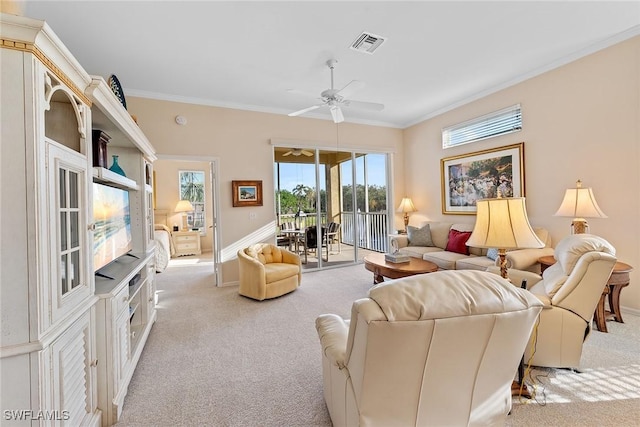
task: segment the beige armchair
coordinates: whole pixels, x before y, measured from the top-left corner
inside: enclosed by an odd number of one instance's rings
[[[598,236],[587,234],[576,234],[565,238],[557,244],[554,254],[557,262],[545,270],[542,277],[532,273],[509,269],[509,277],[513,283],[518,285],[526,278],[528,290],[544,303],[537,330],[525,353],[525,362],[537,366],[578,369],[580,362],[583,344],[591,331],[594,312],[616,262],[615,249],[609,242]]]
[[[513,286],[501,277],[483,271],[468,270],[464,271],[442,271],[385,282],[370,289],[369,297],[354,301],[350,321],[333,314],[320,315],[315,323],[321,341],[324,390],[324,397],[334,426],[502,425],[511,407],[511,386],[525,347],[542,306],[539,300],[528,292]]]
[[[298,255],[268,243],[260,243],[238,251],[239,271],[239,293],[244,296],[258,300],[262,300],[277,297],[295,290],[301,283],[301,261]]]

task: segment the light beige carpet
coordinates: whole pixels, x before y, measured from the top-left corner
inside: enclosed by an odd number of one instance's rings
[[[211,265],[190,263],[184,259],[177,266],[175,262],[163,273],[158,275],[158,318],[131,382],[119,426],[330,426],[331,422],[323,400],[320,349],[314,323],[320,313],[335,313],[349,318],[352,301],[366,295],[372,283],[372,275],[362,265],[304,274],[302,286],[295,292],[273,300],[258,302],[239,296],[236,287],[214,288]],[[582,374],[555,370],[535,372],[539,384],[536,401],[515,404],[506,424],[510,426],[570,425],[575,426],[614,426],[639,425],[640,413],[639,319],[626,315],[626,324],[609,323],[609,335],[594,331],[584,350]]]

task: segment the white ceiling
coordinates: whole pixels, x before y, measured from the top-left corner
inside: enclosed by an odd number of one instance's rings
[[[26,16],[45,20],[89,73],[106,77],[114,73],[119,79],[127,96],[137,96],[284,114],[317,104],[320,92],[330,87],[330,75],[325,63],[330,57],[338,60],[335,72],[335,87],[340,88],[356,78],[367,84],[351,97],[356,100],[384,103],[386,108],[378,113],[344,107],[345,121],[403,128],[454,107],[640,33],[640,1],[545,2],[423,1],[418,2],[370,1],[342,2],[333,1],[261,2],[233,1],[84,1],[29,1],[22,7]],[[368,31],[389,39],[372,55],[349,50],[349,46],[362,31]],[[304,116],[331,120],[328,110],[321,109]],[[291,88],[311,94],[307,97],[288,92]]]

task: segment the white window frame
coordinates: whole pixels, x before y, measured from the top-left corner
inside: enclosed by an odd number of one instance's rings
[[[521,105],[517,104],[452,126],[442,128],[442,147],[445,149],[481,140],[522,130],[522,118]]]
[[[179,170],[178,180],[179,190],[179,200],[185,199],[190,201],[194,207],[194,211],[187,214],[187,226],[190,231],[194,228],[195,218],[197,216],[202,225],[198,227],[201,236],[206,236],[206,229],[207,231],[206,220],[206,172],[201,170]],[[192,197],[188,197],[183,191],[182,178],[183,174],[202,174],[202,200],[199,201]]]

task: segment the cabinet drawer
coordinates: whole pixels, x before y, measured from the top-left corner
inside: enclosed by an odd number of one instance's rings
[[[198,249],[198,244],[194,242],[180,242],[176,245],[176,249],[181,250]]]
[[[176,243],[189,242],[194,242],[200,237],[197,235],[192,235],[188,236],[176,236],[175,239]]]
[[[115,316],[117,316],[129,307],[129,289],[126,285],[116,296],[114,300],[115,306]]]

